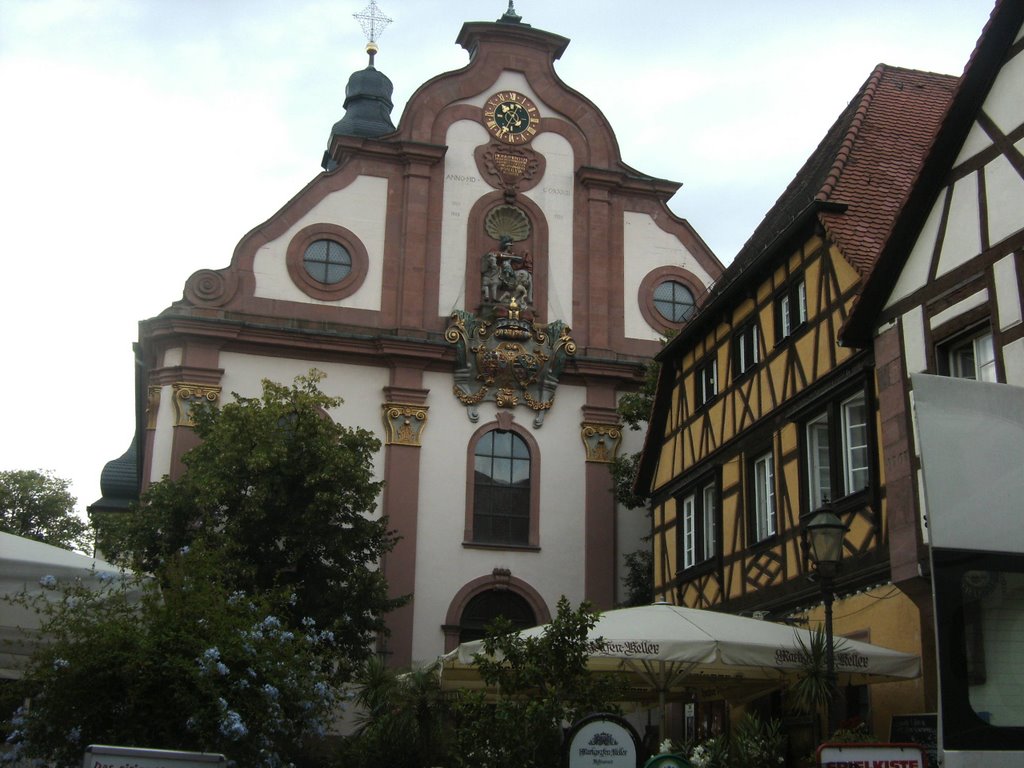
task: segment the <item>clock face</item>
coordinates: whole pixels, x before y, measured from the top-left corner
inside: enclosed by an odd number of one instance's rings
[[[498,92],[490,97],[484,107],[483,114],[485,124],[490,133],[499,140],[511,144],[522,144],[531,140],[536,133],[539,120],[539,113],[537,107],[530,99],[514,91]]]

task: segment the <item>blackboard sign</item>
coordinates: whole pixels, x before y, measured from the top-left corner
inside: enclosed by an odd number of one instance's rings
[[[890,741],[896,743],[915,743],[923,747],[927,756],[930,768],[938,768],[937,753],[937,713],[921,713],[919,714],[893,715],[891,720]]]

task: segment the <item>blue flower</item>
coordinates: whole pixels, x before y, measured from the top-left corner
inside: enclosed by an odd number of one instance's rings
[[[229,739],[237,741],[243,738],[248,734],[248,730],[241,717],[237,712],[229,709],[226,712],[219,725],[220,733]]]
[[[81,729],[79,726],[75,726],[70,729],[66,735],[67,740],[71,743],[76,744],[80,742],[81,736]]]
[[[53,670],[57,671],[68,668],[70,664],[66,659],[60,658],[56,658],[53,662]]]
[[[272,685],[268,683],[261,687],[265,695],[272,700],[277,700],[279,696],[279,692],[277,688]]]
[[[216,662],[216,670],[221,676],[225,676],[229,674],[230,670],[223,662]]]
[[[57,584],[57,579],[52,575],[44,575],[39,579],[39,583],[42,587],[47,588],[55,588]]]

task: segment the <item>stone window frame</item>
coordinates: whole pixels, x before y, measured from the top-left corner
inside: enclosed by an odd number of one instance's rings
[[[312,298],[324,301],[335,301],[349,297],[362,286],[368,273],[369,263],[368,252],[360,239],[351,231],[340,225],[324,223],[317,223],[303,228],[293,236],[288,245],[286,256],[287,270],[294,284],[307,295]],[[351,270],[347,276],[337,283],[323,283],[312,277],[306,269],[304,261],[306,251],[310,245],[319,240],[329,240],[339,243],[348,251],[352,261]]]
[[[481,426],[473,434],[467,444],[466,457],[466,503],[464,537],[463,546],[469,548],[524,550],[540,550],[539,530],[541,465],[539,444],[530,432],[511,420],[511,414],[504,412],[497,414],[497,419]],[[529,529],[526,544],[521,544],[494,542],[479,542],[474,540],[475,463],[475,453],[478,442],[485,435],[495,430],[512,432],[525,441],[530,457]]]

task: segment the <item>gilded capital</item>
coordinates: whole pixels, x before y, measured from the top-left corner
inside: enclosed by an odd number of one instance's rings
[[[382,404],[382,412],[386,435],[385,444],[421,446],[421,436],[428,419],[428,406],[413,404],[392,402]]]
[[[192,407],[201,402],[217,403],[222,389],[218,386],[181,382],[172,384],[174,396],[175,416],[175,426],[194,426],[192,415]]]
[[[587,462],[604,463],[610,463],[614,461],[621,441],[621,425],[603,423],[581,422],[581,436],[585,449]]]

